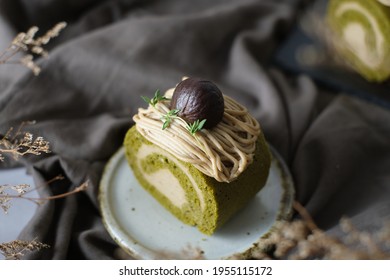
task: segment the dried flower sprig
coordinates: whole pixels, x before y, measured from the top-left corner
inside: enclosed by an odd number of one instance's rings
[[[6,215],[10,207],[11,207],[11,203],[12,199],[22,199],[30,201],[35,203],[39,205],[45,202],[45,201],[54,200],[66,197],[74,194],[80,192],[85,191],[88,187],[89,183],[88,184],[88,180],[72,190],[56,195],[44,197],[27,197],[26,194],[38,188],[30,189],[30,186],[26,184],[16,185],[0,185],[0,206]],[[60,180],[64,178],[64,177],[60,175],[47,182],[50,183],[56,180]]]
[[[61,31],[66,27],[66,22],[60,22],[48,31],[42,36],[35,39],[35,36],[39,29],[35,26],[31,27],[27,32],[21,32],[15,37],[10,45],[7,49],[0,53],[0,64],[20,64],[28,68],[36,75],[40,74],[41,68],[34,62],[34,56],[48,57],[48,51],[43,48],[50,40],[58,36]],[[26,54],[21,58],[19,59],[14,59],[17,54],[23,52]]]
[[[156,104],[162,101],[165,101],[170,100],[170,99],[162,95],[161,96],[160,90],[156,90],[156,91],[153,98],[151,99],[147,97],[143,96],[140,97],[147,103],[154,107],[155,107]]]
[[[0,162],[4,159],[2,154],[11,154],[16,161],[20,156],[28,155],[26,154],[40,155],[43,153],[50,153],[49,142],[42,137],[38,137],[34,138],[32,133],[26,132],[21,132],[22,128],[27,124],[32,124],[35,122],[23,122],[19,127],[15,134],[12,136],[13,129],[12,127],[8,130],[4,136],[0,140]]]
[[[10,202],[12,198],[12,197],[9,196],[9,191],[12,191],[18,194],[18,196],[23,196],[26,192],[27,190],[30,186],[27,184],[21,184],[19,185],[0,185],[0,206],[4,212],[5,213],[7,214],[9,209],[11,205]]]
[[[11,205],[10,203],[12,199],[16,199],[18,198],[28,200],[35,203],[39,205],[46,201],[58,199],[66,197],[82,191],[85,191],[88,187],[88,181],[87,181],[70,191],[57,195],[50,196],[46,197],[40,197],[36,198],[30,197],[26,197],[25,195],[33,190],[33,189],[27,190],[31,187],[27,184],[15,185],[16,186],[8,185],[4,185],[0,186],[0,206],[6,214]],[[0,243],[0,252],[6,259],[13,260],[18,260],[22,258],[25,253],[42,249],[51,247],[48,245],[40,242],[35,239],[31,241],[16,240],[9,242],[4,243]],[[59,175],[46,182],[48,184],[58,180],[64,179],[63,175]],[[14,195],[9,193],[10,190],[16,194]]]
[[[25,33],[23,32],[18,34],[7,49],[0,53],[0,64],[19,64],[24,66],[31,70],[34,75],[38,75],[42,69],[34,61],[34,57],[48,57],[48,51],[43,48],[51,39],[57,37],[66,26],[66,22],[60,22],[42,36],[36,39],[33,39],[38,31],[37,27],[32,27]],[[9,153],[16,159],[27,154],[39,155],[42,153],[49,153],[49,143],[41,137],[33,138],[32,134],[28,132],[21,133],[21,128],[29,122],[24,122],[13,136],[11,136],[13,128],[9,129],[7,133],[0,139],[0,161],[4,160],[3,153]],[[84,190],[89,186],[87,181],[78,187],[71,191],[64,193],[58,195],[40,198],[33,198],[24,196],[30,191],[26,190],[31,187],[27,184],[13,185],[0,185],[0,206],[6,214],[11,205],[10,203],[12,199],[19,198],[25,199],[40,204],[44,201],[62,198]],[[16,240],[5,243],[0,243],[0,253],[7,259],[16,260],[22,258],[26,252],[34,251],[49,247],[50,246],[35,239],[31,241]],[[61,176],[57,176],[46,183],[50,184],[53,181],[64,178]],[[25,53],[20,59],[15,56],[20,53]]]
[[[25,254],[25,253],[39,250],[47,248],[51,247],[50,246],[34,239],[34,240],[30,241],[16,240],[10,242],[4,243],[0,243],[0,254],[1,254],[8,260],[20,260]]]

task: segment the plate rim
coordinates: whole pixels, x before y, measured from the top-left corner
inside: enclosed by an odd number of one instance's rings
[[[132,242],[134,248],[130,248],[122,242],[123,238],[112,228],[119,228],[121,231],[126,232],[117,222],[112,212],[104,209],[109,209],[108,201],[106,193],[108,184],[111,176],[107,175],[109,170],[113,170],[125,156],[125,147],[121,146],[110,158],[107,162],[103,170],[101,178],[99,183],[98,194],[99,209],[102,217],[102,221],[105,228],[111,237],[121,249],[125,251],[131,257],[138,260],[155,259],[157,253],[145,246],[140,246],[135,238],[128,234],[126,239]],[[290,220],[293,214],[293,204],[295,197],[295,185],[291,173],[282,157],[275,148],[268,144],[271,152],[272,161],[275,160],[276,166],[280,172],[282,184],[282,194],[279,203],[279,207],[275,221],[259,239],[251,244],[247,249],[242,252],[238,252],[222,259],[228,259],[239,255],[245,258],[249,258],[252,250],[261,242],[267,238],[276,228],[278,223],[286,220]],[[114,225],[109,225],[108,221],[114,222]],[[141,250],[135,250],[134,247],[140,247]]]

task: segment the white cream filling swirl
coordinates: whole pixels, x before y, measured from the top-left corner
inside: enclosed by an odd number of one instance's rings
[[[366,28],[357,21],[351,21],[342,28],[343,39],[347,45],[367,67],[374,69],[380,66],[384,59],[386,52],[384,35],[381,31],[379,21],[381,20],[377,18],[358,2],[348,2],[340,3],[335,13],[335,16],[341,18],[346,13],[350,11],[355,11],[365,18],[366,18],[373,30],[373,34],[367,34]],[[367,40],[371,35],[375,37],[375,43],[374,50],[367,45]]]
[[[192,135],[187,129],[187,123],[180,118],[175,118],[169,126],[163,131],[162,126],[163,122],[161,118],[170,111],[169,105],[170,101],[162,101],[153,106],[149,105],[146,109],[140,108],[138,112],[133,118],[136,123],[136,128],[141,135],[154,144],[164,149],[180,160],[191,164],[201,172],[208,176],[215,178],[218,182],[230,182],[236,179],[248,166],[253,161],[253,157],[256,147],[256,142],[260,132],[260,126],[256,119],[251,116],[246,108],[238,103],[228,96],[224,95],[225,106],[223,118],[219,124],[211,129],[203,129]],[[171,98],[174,89],[170,89],[165,93],[165,97]]]

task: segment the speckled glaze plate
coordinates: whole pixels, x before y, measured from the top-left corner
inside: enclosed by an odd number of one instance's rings
[[[294,187],[289,171],[279,155],[272,149],[273,158],[269,175],[266,185],[245,208],[240,211],[226,224],[213,235],[209,236],[202,234],[194,227],[185,225],[172,215],[141,187],[127,163],[123,147],[109,160],[102,177],[99,193],[99,198],[104,224],[112,238],[132,257],[138,259],[184,259],[201,257],[207,259],[225,259],[238,254],[247,254],[252,246],[263,239],[278,220],[290,217],[292,210],[292,204],[294,196]]]

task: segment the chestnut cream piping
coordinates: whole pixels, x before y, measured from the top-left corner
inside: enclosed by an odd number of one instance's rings
[[[218,182],[230,182],[236,179],[248,166],[253,160],[253,156],[255,151],[257,138],[260,133],[260,124],[249,114],[247,109],[229,97],[224,94],[225,105],[223,118],[213,129],[203,129],[193,135],[186,129],[187,123],[183,120],[179,118],[175,118],[168,128],[162,131],[162,122],[161,117],[169,112],[169,101],[164,101],[157,103],[154,107],[150,105],[147,109],[140,108],[138,113],[132,118],[136,123],[137,130],[149,141],[167,151],[179,159],[183,161],[191,164],[201,172],[208,176],[215,178]],[[174,89],[170,89],[165,94],[166,98],[171,98]]]

